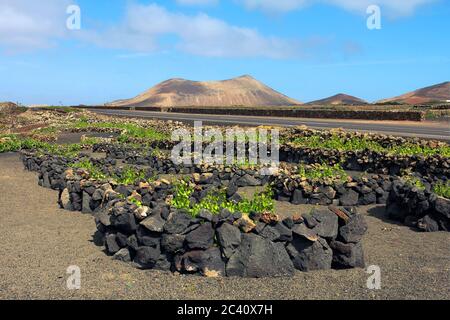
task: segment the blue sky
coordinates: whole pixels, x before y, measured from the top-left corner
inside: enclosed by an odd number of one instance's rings
[[[450,80],[450,2],[446,0],[215,0],[170,0],[166,1],[90,0],[0,0],[0,101],[13,101],[28,104],[99,104],[117,99],[132,97],[166,79],[180,77],[195,80],[219,80],[249,74],[287,95],[304,102],[326,97],[341,92],[351,94],[372,101],[401,94],[422,87]],[[70,30],[66,28],[67,7],[75,3],[81,10],[81,30]],[[366,22],[369,16],[365,9],[372,4],[378,4],[381,10],[381,30],[368,30]]]

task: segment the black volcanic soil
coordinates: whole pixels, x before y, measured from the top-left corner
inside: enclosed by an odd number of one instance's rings
[[[450,233],[420,233],[384,220],[382,207],[365,207],[369,229],[364,241],[367,264],[380,265],[382,274],[382,290],[367,290],[366,283],[368,275],[363,269],[332,271],[322,271],[307,273],[297,272],[293,278],[259,279],[222,278],[214,279],[191,276],[185,276],[155,271],[141,271],[107,257],[92,241],[95,225],[92,216],[57,209],[56,192],[38,186],[36,174],[24,171],[17,154],[0,154],[0,299],[186,299],[396,299],[450,299]],[[71,264],[81,267],[81,289],[74,291],[66,289],[67,269]],[[279,210],[287,214],[306,209],[279,203]]]

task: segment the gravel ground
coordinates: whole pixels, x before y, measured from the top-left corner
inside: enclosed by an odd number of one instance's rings
[[[375,207],[365,208],[369,229],[364,241],[367,265],[380,265],[382,278],[382,290],[370,290],[366,288],[367,273],[362,269],[311,272],[307,273],[297,272],[293,278],[257,279],[226,278],[216,279],[177,275],[156,271],[141,271],[121,262],[114,261],[93,244],[92,237],[95,230],[93,218],[87,215],[59,210],[56,203],[57,192],[38,187],[35,173],[25,172],[16,154],[0,154],[0,299],[217,299],[450,299],[450,233],[420,233],[385,220],[383,216],[383,208]],[[81,290],[68,290],[66,286],[66,268],[72,264],[81,268]]]

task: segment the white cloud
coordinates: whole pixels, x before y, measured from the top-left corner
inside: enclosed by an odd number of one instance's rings
[[[390,16],[403,16],[412,14],[420,6],[437,1],[435,0],[234,0],[240,3],[243,3],[248,9],[259,9],[268,12],[277,12],[282,13],[298,9],[310,5],[323,3],[332,5],[343,8],[346,10],[364,14],[369,5],[379,5],[384,10],[386,10],[386,14]]]
[[[211,17],[205,14],[189,15],[170,11],[156,4],[145,5],[131,4],[128,8],[126,18],[122,24],[101,33],[95,32],[84,32],[83,39],[104,47],[114,48],[140,52],[149,52],[161,49],[159,44],[164,37],[171,36],[176,37],[174,48],[195,55],[215,57],[252,57],[256,56],[274,58],[281,58],[298,56],[301,50],[300,45],[297,41],[281,39],[276,37],[264,36],[254,29],[230,25],[222,20]]]
[[[179,12],[170,11],[163,7],[156,4],[143,5],[132,2],[126,9],[124,20],[114,23],[109,27],[89,29],[82,23],[82,30],[74,32],[66,29],[67,6],[73,4],[73,0],[42,0],[38,2],[23,0],[0,0],[0,51],[17,52],[36,49],[47,48],[58,43],[62,39],[75,39],[82,43],[105,48],[120,49],[123,57],[133,57],[154,52],[178,51],[200,56],[215,57],[248,57],[287,58],[310,57],[315,55],[329,45],[319,38],[299,40],[282,38],[263,34],[256,29],[247,27],[232,25],[223,20],[202,13],[196,14],[187,14]],[[192,3],[200,0],[183,0]]]
[[[0,0],[0,47],[9,52],[24,51],[40,48],[45,48],[51,46],[54,40],[64,36],[67,31],[65,22],[67,17],[66,12],[66,8],[71,3],[67,0],[42,0],[38,1],[16,0]]]

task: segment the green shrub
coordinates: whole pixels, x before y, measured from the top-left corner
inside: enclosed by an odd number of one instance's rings
[[[82,111],[83,110],[71,107],[61,106],[47,106],[42,108],[43,110],[54,111],[65,113],[81,113]]]
[[[330,137],[324,137],[316,134],[308,137],[299,137],[293,140],[293,144],[302,147],[318,149],[330,149],[342,151],[351,151],[356,152],[365,150],[369,150],[381,153],[403,156],[410,156],[419,155],[427,157],[440,154],[445,157],[450,157],[450,146],[446,145],[433,148],[429,146],[425,146],[409,142],[399,145],[394,145],[386,147],[368,137],[359,138],[355,137],[348,138],[334,134]]]
[[[92,146],[94,145],[102,142],[101,138],[95,137],[84,137],[81,142],[82,145]]]
[[[339,180],[343,180],[347,179],[348,175],[339,163],[331,166],[324,163],[322,164],[315,164],[309,165],[299,164],[299,176],[312,180],[334,179]]]
[[[198,203],[192,205],[190,199],[194,191],[194,187],[185,181],[183,181],[175,185],[174,197],[171,202],[172,206],[178,209],[185,209],[193,216],[197,216],[199,212],[203,209],[209,210],[212,214],[219,214],[223,209],[227,209],[231,212],[240,212],[244,214],[248,214],[251,212],[256,212],[260,213],[267,212],[274,213],[274,206],[273,193],[269,188],[265,191],[257,194],[251,199],[243,199],[237,203],[226,199],[226,190],[214,190],[209,193]]]
[[[194,187],[184,180],[179,183],[175,184],[174,189],[174,196],[171,202],[172,206],[173,206],[178,209],[189,209],[191,204],[190,202],[190,198],[194,191]]]
[[[96,166],[88,159],[84,159],[77,162],[70,164],[69,167],[79,169],[83,169],[89,172],[90,179],[91,178],[95,180],[103,180],[107,178],[107,175],[102,172],[101,169]]]
[[[9,152],[13,152],[18,151],[22,149],[22,141],[15,136],[7,135],[3,136],[0,136],[0,153]]]
[[[142,202],[132,197],[131,196],[128,200],[130,203],[136,205],[137,207],[141,207],[143,206]]]
[[[105,129],[117,129],[123,131],[119,137],[118,136],[118,141],[124,143],[131,142],[133,138],[142,139],[148,141],[154,141],[169,140],[170,136],[167,134],[158,131],[152,128],[144,128],[134,124],[130,123],[97,122],[91,124],[86,118],[82,118],[76,123],[74,125],[75,128],[82,129],[98,128]]]
[[[81,144],[67,144],[61,145],[45,143],[38,147],[37,149],[38,153],[42,153],[40,154],[46,153],[67,158],[73,158],[77,156],[79,152],[83,149]],[[27,149],[31,149],[29,148],[24,148]]]
[[[445,198],[450,199],[450,181],[446,181],[448,182],[440,182],[434,185],[433,190],[434,193]]]
[[[402,179],[405,183],[411,187],[415,187],[420,190],[425,190],[425,186],[421,179],[412,175],[405,175],[401,177],[403,178]]]
[[[129,185],[135,184],[137,181],[142,180],[146,180],[146,175],[145,170],[139,170],[134,168],[130,166],[126,166],[123,170],[119,176],[115,175],[114,179],[118,184]]]
[[[36,150],[38,154],[50,153],[50,154],[62,156],[70,158],[77,156],[78,152],[82,150],[82,146],[78,144],[58,145],[40,141],[35,139],[29,138],[18,137],[17,135],[4,135],[0,137],[0,153],[9,152],[16,152],[22,150]]]

